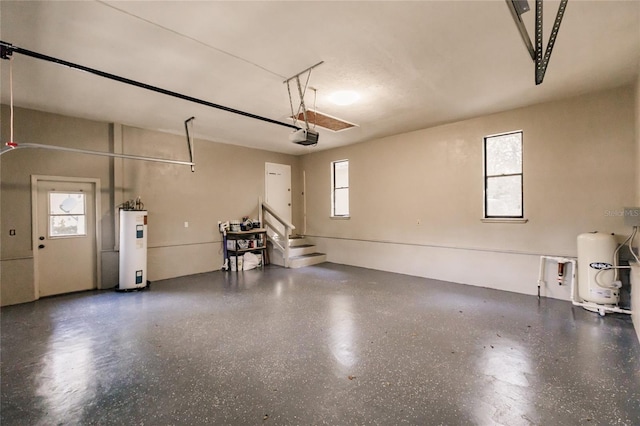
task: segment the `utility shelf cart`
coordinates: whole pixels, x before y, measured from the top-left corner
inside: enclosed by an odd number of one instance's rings
[[[257,228],[244,231],[227,231],[223,239],[226,250],[227,259],[226,260],[230,270],[232,270],[232,257],[235,258],[235,271],[242,270],[242,266],[238,264],[238,257],[243,255],[248,252],[261,255],[261,264],[263,268],[267,262],[267,257],[266,244],[267,240],[266,229],[262,228]]]

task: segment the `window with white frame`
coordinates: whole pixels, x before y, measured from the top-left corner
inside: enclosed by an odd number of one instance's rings
[[[349,217],[349,160],[340,160],[331,163],[332,190],[331,193],[331,217]]]
[[[510,218],[519,219],[524,218],[523,205],[523,157],[522,130],[498,135],[484,137],[484,217],[488,219]]]
[[[49,201],[49,230],[48,234],[50,238],[69,237],[79,237],[86,236],[86,217],[85,194],[80,192],[71,192],[73,193],[52,191],[48,193]]]

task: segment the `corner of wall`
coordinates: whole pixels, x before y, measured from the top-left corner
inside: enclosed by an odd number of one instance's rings
[[[636,162],[635,166],[636,180],[636,205],[640,205],[640,64],[639,67],[635,87],[635,131],[636,153]],[[631,298],[632,320],[639,340],[640,342],[640,280],[635,280],[632,284],[631,293],[632,291]],[[632,274],[640,273],[634,270]]]
[[[636,205],[640,205],[640,68],[638,71],[638,76],[636,80],[635,89],[635,131],[636,153]]]
[[[0,261],[0,283],[4,283],[4,285],[0,284],[0,306],[5,306],[35,301],[33,266],[33,258],[18,259],[4,260]]]
[[[632,263],[631,270],[631,284],[632,290],[631,295],[632,321],[637,335],[640,342],[640,291],[638,291],[640,284],[640,266]]]

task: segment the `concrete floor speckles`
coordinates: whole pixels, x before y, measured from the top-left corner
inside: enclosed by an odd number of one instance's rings
[[[124,294],[104,290],[56,297],[1,309],[1,391],[0,420],[3,425],[101,424],[154,425],[264,425],[349,425],[353,424],[488,425],[636,425],[640,423],[640,348],[629,317],[619,315],[597,316],[564,302],[407,276],[327,263],[319,266],[290,270],[275,267],[238,273],[214,272],[153,283],[150,291]]]

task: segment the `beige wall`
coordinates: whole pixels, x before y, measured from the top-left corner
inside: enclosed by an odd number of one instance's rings
[[[108,184],[109,180],[109,161],[98,157],[82,157],[80,162],[76,154],[60,152],[28,150],[24,149],[3,155],[0,161],[1,175],[0,202],[0,266],[2,270],[0,286],[0,304],[5,305],[24,302],[34,299],[33,255],[31,237],[31,200],[30,175],[69,176],[100,179],[104,191],[101,195],[103,247],[113,246],[112,229],[110,223]],[[14,127],[14,137],[17,142],[30,143],[43,143],[67,147],[76,147],[101,151],[107,151],[109,147],[109,124],[15,108]],[[8,141],[10,137],[9,127],[10,117],[8,108],[2,105],[1,114],[2,121],[1,136],[3,141]],[[16,236],[9,236],[9,229],[16,229]]]
[[[218,143],[195,141],[196,170],[193,174],[189,167],[143,162],[123,161],[124,200],[140,196],[149,212],[149,230],[148,251],[150,281],[219,269],[222,264],[221,238],[216,222],[247,217],[258,218],[258,196],[264,196],[265,162],[288,164],[292,166],[292,191],[299,191],[298,184],[301,179],[297,157]],[[125,127],[122,135],[125,154],[187,159],[188,155],[185,137],[135,128]],[[300,202],[293,205],[294,224],[299,223],[301,212]],[[189,223],[188,229],[184,227],[184,221]]]
[[[102,264],[102,288],[110,288],[117,285],[118,254],[115,250],[115,206],[125,200],[140,195],[149,211],[149,280],[155,280],[219,269],[222,264],[221,239],[217,229],[217,220],[239,219],[245,215],[257,217],[258,197],[264,195],[264,162],[271,162],[292,165],[293,194],[301,193],[299,157],[197,140],[195,148],[197,166],[194,174],[189,167],[40,150],[19,150],[3,155],[0,161],[1,176],[0,201],[1,228],[0,241],[0,304],[5,305],[34,300],[33,261],[31,236],[30,175],[45,175],[100,178],[102,188],[101,202]],[[175,159],[188,159],[186,137],[17,108],[15,112],[15,138],[17,142],[28,142]],[[2,105],[2,141],[9,140],[9,110]],[[300,199],[293,198],[293,224],[301,223],[302,213]],[[9,236],[9,229],[16,229],[16,236]],[[189,228],[184,228],[184,222],[189,222]]]
[[[102,185],[102,284],[105,289],[117,284],[117,253],[114,249],[114,205],[139,194],[149,210],[149,278],[154,280],[218,269],[222,262],[217,221],[257,215],[257,197],[263,194],[265,161],[292,165],[294,224],[302,229],[302,170],[307,174],[307,231],[331,261],[531,294],[536,292],[539,254],[576,256],[575,238],[579,233],[596,230],[628,235],[621,218],[605,214],[640,201],[640,153],[639,84],[562,101],[548,103],[298,157],[196,140],[196,173],[186,167],[45,151],[17,151],[3,156],[0,162],[2,182],[0,194],[1,230],[1,301],[3,305],[33,300],[33,254],[31,248],[30,174],[100,178]],[[187,158],[185,137],[16,108],[16,141],[42,143],[171,158]],[[485,135],[520,129],[524,130],[524,175],[526,224],[482,223],[482,139]],[[350,159],[351,220],[330,220],[330,161]],[[543,295],[568,299],[568,288],[556,286],[550,273]],[[8,109],[2,108],[2,140],[8,140]],[[8,229],[16,229],[16,237],[9,237]]]
[[[607,216],[606,211],[618,211],[636,199],[635,169],[634,91],[630,86],[576,98],[534,106],[307,155],[301,160],[307,179],[307,232],[326,253],[331,261],[531,294],[536,292],[539,254],[576,256],[576,235],[595,230],[627,234],[631,231],[623,225],[622,218]],[[482,141],[484,136],[514,130],[524,130],[524,209],[528,224],[483,223]],[[350,159],[350,220],[330,220],[330,161]],[[549,275],[549,284],[542,292],[549,297],[569,298],[568,287],[558,287]]]

